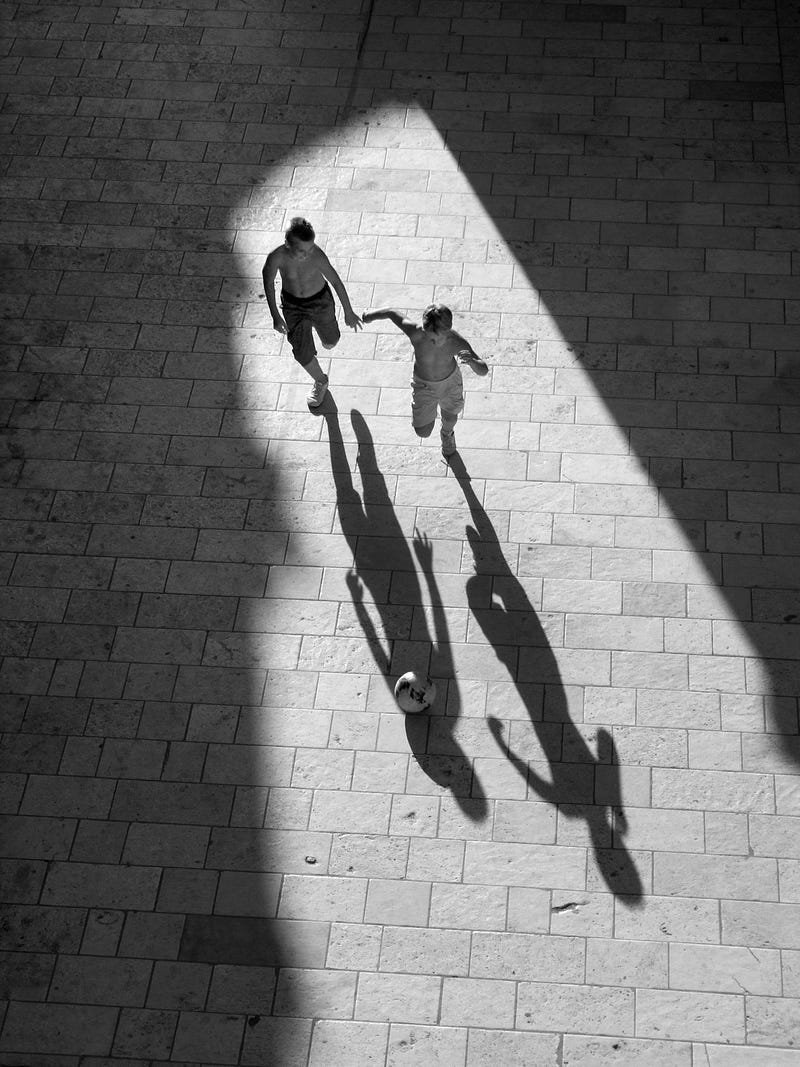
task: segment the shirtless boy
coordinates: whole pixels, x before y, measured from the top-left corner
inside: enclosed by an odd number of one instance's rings
[[[324,252],[315,242],[315,232],[311,224],[303,217],[294,217],[285,233],[285,243],[268,254],[262,271],[265,293],[276,331],[287,336],[295,359],[315,381],[307,397],[309,407],[319,407],[328,389],[328,378],[318,362],[312,331],[313,326],[325,349],[333,349],[340,339],[340,332],[336,321],[335,304],[328,281],[342,304],[345,324],[355,330],[361,329],[361,319],[354,312],[343,282]],[[279,272],[282,286],[280,312],[276,303],[275,280]]]
[[[441,410],[441,428],[442,452],[445,457],[452,456],[456,451],[454,428],[459,414],[464,406],[462,374],[456,360],[469,365],[476,374],[484,377],[488,372],[488,366],[474,351],[469,342],[452,328],[452,312],[444,305],[432,304],[423,311],[421,326],[392,308],[371,309],[363,313],[361,319],[365,323],[378,319],[389,319],[409,337],[414,350],[414,370],[412,380],[412,426],[419,437],[428,438],[433,431],[437,410]]]

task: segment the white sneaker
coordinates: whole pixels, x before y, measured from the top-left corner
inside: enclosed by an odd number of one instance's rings
[[[327,392],[328,386],[328,378],[327,375],[323,381],[315,381],[307,396],[307,402],[310,407],[315,408],[321,405]]]

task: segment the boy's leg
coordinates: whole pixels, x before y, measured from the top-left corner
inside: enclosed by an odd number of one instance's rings
[[[453,413],[442,410],[441,415],[441,432],[440,430],[442,454],[446,457],[454,455],[457,450],[454,430],[457,419],[457,415]]]
[[[314,377],[313,369],[309,369],[317,354],[312,334],[311,319],[305,309],[285,300],[281,306],[287,329],[286,335],[291,347],[295,361],[303,367]]]
[[[311,359],[309,363],[305,364],[304,368],[316,382],[328,382],[328,376],[323,370],[316,357],[316,356]]]
[[[308,394],[307,399],[310,406],[316,407],[321,404],[327,391],[328,377],[319,364],[313,340],[311,318],[305,311],[287,302],[281,306],[287,326],[287,337],[292,348],[294,359],[309,375],[314,380],[314,384]]]
[[[335,303],[330,289],[326,286],[318,299],[314,301],[310,308],[313,324],[325,349],[332,349],[339,341],[341,336],[336,317]]]
[[[447,381],[440,401],[442,450],[443,455],[450,456],[456,452],[456,447],[454,430],[459,415],[464,409],[463,382],[459,369]]]
[[[450,412],[443,409],[441,411],[441,433],[448,436],[453,433],[458,417],[458,413]]]
[[[412,425],[417,436],[421,438],[429,437],[434,427],[437,408],[437,398],[429,383],[414,374],[411,381],[412,391]]]

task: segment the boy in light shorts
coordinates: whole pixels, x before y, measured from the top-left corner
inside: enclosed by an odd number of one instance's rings
[[[454,426],[464,406],[463,383],[459,363],[468,364],[477,375],[484,376],[488,373],[488,366],[474,351],[469,342],[452,328],[452,312],[443,304],[431,304],[423,311],[421,326],[393,308],[370,309],[362,314],[361,320],[366,323],[379,319],[389,319],[409,337],[414,350],[414,367],[412,381],[412,426],[420,438],[428,438],[434,429],[437,410],[441,411],[441,428],[442,452],[446,458],[456,453]]]

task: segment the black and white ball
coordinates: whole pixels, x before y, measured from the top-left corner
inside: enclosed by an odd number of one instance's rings
[[[398,704],[403,712],[410,713],[418,713],[426,710],[434,702],[436,695],[436,685],[427,675],[411,670],[402,675],[397,681],[394,691]]]

